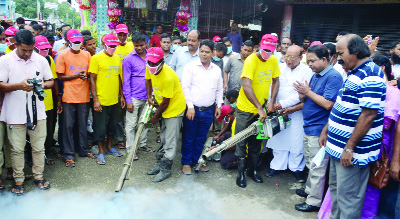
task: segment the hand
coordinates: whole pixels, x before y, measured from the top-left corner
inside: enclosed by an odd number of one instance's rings
[[[29,84],[27,81],[31,79],[24,79],[24,80],[20,82],[20,90],[22,90],[28,92],[33,90],[33,84]]]
[[[127,104],[127,110],[129,113],[133,113],[134,107],[133,103],[129,103],[131,104]]]
[[[370,50],[372,55],[374,52],[375,52],[379,41],[379,37],[375,37],[372,41],[370,45],[368,45],[368,46]]]
[[[364,43],[368,43],[368,39],[373,35],[367,35],[362,39],[366,42]]]
[[[186,115],[189,120],[193,120],[195,116],[195,112],[194,108],[189,108],[187,112],[187,115]]]
[[[217,106],[215,113],[215,117],[218,118],[220,117],[221,113],[221,108],[218,108]]]
[[[387,83],[392,86],[397,86],[397,80],[392,80]]]
[[[80,72],[78,77],[83,80],[86,80],[87,78],[87,74],[83,71]]]
[[[267,116],[263,109],[262,108],[258,108],[258,112],[259,118],[257,119],[261,122],[265,122],[263,121],[265,120]]]
[[[214,149],[218,147],[216,146],[212,146],[207,150],[210,151]]]
[[[126,102],[124,97],[121,97],[120,100],[121,104],[121,108],[124,109],[126,105]]]
[[[342,166],[347,167],[353,166],[354,164],[352,162],[353,156],[353,152],[349,152],[344,150],[341,156],[340,162]]]
[[[294,107],[288,107],[284,109],[283,108],[282,113],[285,115],[289,115],[295,112]]]
[[[219,140],[220,136],[219,135],[215,135],[214,137],[213,135],[213,140]]]
[[[158,118],[154,116],[150,119],[150,122],[153,124],[157,124],[159,122],[159,118]]]
[[[227,91],[228,90],[228,86],[227,83],[224,83],[224,88],[223,86],[224,91]]]
[[[62,113],[62,109],[63,110],[61,101],[58,101],[57,104],[57,114],[58,114]]]
[[[326,147],[327,139],[327,132],[326,134],[323,130],[320,134],[318,141],[321,148],[322,147]]]
[[[149,99],[148,97],[148,101],[149,105],[156,106],[156,104],[155,104],[153,99],[151,96]]]
[[[304,97],[311,89],[308,84],[307,79],[304,84],[298,81],[297,81],[294,83],[293,84],[295,91],[297,91],[299,94],[300,98]],[[300,96],[301,95],[303,96]]]
[[[274,104],[273,102],[268,102],[270,103],[267,103],[266,107],[267,113],[275,112],[275,111],[274,107],[275,109]]]
[[[400,161],[396,160],[392,160],[391,165],[390,163],[390,168],[389,172],[391,177],[396,181],[399,181],[400,164]]]
[[[274,111],[277,111],[282,109],[282,107],[280,103],[278,101],[278,103],[274,105]]]
[[[102,107],[99,101],[97,100],[94,101],[94,106],[93,107],[96,112],[102,112]]]

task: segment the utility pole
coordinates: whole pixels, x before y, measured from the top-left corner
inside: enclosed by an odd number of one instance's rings
[[[66,13],[66,20],[65,24],[68,24],[68,13]]]
[[[75,29],[74,18],[75,17],[74,14],[72,14],[72,19],[73,25],[72,25]]]
[[[37,0],[37,19],[39,22],[39,16],[40,8],[40,4],[39,0]]]

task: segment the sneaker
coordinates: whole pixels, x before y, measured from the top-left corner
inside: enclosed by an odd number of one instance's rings
[[[182,171],[184,174],[185,175],[191,175],[192,173],[192,171],[190,165],[183,165],[182,170]]]

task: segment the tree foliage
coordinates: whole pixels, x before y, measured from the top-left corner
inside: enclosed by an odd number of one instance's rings
[[[73,23],[73,18],[74,16],[75,26],[76,27],[80,26],[80,17],[79,12],[78,12],[66,1],[60,3],[59,4],[57,0],[39,0],[40,6],[40,10],[43,14],[43,19],[47,21],[47,17],[51,14],[53,10],[44,8],[44,6],[45,2],[49,2],[58,4],[57,13],[60,19],[62,19],[65,24],[66,22],[66,14],[68,14],[68,24],[72,25]],[[15,12],[16,10],[16,13],[22,14],[24,18],[36,19],[37,15],[37,0],[15,0],[16,7]]]

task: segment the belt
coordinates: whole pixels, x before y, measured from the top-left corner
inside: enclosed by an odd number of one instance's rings
[[[206,107],[200,107],[194,106],[194,108],[200,111],[205,111],[209,109],[215,105],[213,103],[213,105]]]

